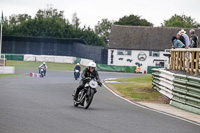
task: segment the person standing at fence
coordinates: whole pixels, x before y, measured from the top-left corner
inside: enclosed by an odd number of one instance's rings
[[[190,39],[190,43],[191,43],[190,47],[193,48],[197,48],[199,44],[199,39],[197,35],[196,36],[195,31],[196,30],[192,29],[189,31]]]
[[[185,48],[185,46],[181,41],[176,38],[178,37],[173,36],[172,39],[172,48]]]
[[[184,45],[186,44],[185,41],[184,37],[178,32],[176,36],[177,39],[181,41]]]
[[[191,43],[190,47],[193,48],[197,48],[199,44],[199,40],[197,34],[196,36],[195,31],[196,30],[192,29],[189,31],[190,39],[190,45]],[[194,54],[194,59],[196,59],[196,51]],[[196,62],[194,62],[194,68],[196,68]]]
[[[179,30],[179,34],[184,37],[185,41],[185,46],[186,44],[185,48],[188,49],[190,46],[190,40],[188,35],[187,35],[185,30],[183,28],[180,32]]]

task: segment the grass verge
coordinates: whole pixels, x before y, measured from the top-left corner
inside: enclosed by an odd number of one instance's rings
[[[120,83],[112,83],[108,84],[109,87],[117,93],[123,97],[127,98],[131,100],[140,101],[158,101],[158,100],[161,95],[160,93],[152,88],[152,76],[150,75],[146,75],[148,76],[134,77],[130,78],[126,78],[114,80],[115,81],[122,82]],[[137,82],[135,83],[128,83],[129,82]],[[125,82],[127,83],[123,83],[124,82]]]
[[[7,62],[7,66],[15,66],[15,69],[18,70],[23,70],[28,69],[32,70],[34,69],[38,70],[38,68],[42,63],[43,62],[38,62],[24,61],[20,61],[8,60]],[[69,71],[73,71],[75,66],[77,65],[75,64],[61,63],[57,63],[47,62],[48,70],[54,70]],[[82,70],[86,67],[85,66],[81,66]]]
[[[18,70],[38,70],[38,67],[43,63],[41,62],[37,62],[23,61],[7,60],[6,65],[9,66],[15,66],[15,69]],[[68,71],[73,71],[75,66],[76,66],[76,64],[60,63],[55,63],[47,62],[48,70],[53,70]],[[17,76],[21,76],[24,74],[0,74],[0,78],[6,77]],[[82,70],[85,69],[85,66],[81,66]]]
[[[19,74],[0,74],[0,78],[9,77],[18,76],[22,76]]]

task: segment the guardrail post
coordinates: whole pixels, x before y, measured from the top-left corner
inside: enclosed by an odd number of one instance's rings
[[[187,57],[187,72],[189,72],[189,68],[190,56],[190,52],[187,52],[188,56]]]
[[[191,65],[191,69],[190,74],[192,75],[193,74],[194,64],[194,51],[192,51],[192,56]]]
[[[185,50],[183,53],[183,70],[185,71],[186,70],[185,67],[185,60],[186,62],[185,57]]]
[[[178,70],[179,66],[179,51],[177,51],[177,53],[176,64],[177,66],[176,65],[176,70]]]
[[[175,70],[176,58],[176,51],[174,51],[173,54],[173,70]]]
[[[180,64],[179,62],[180,67],[179,65],[179,70],[183,71],[182,70],[182,52],[181,51],[179,52],[180,56]]]
[[[170,68],[172,71],[173,67],[174,61],[173,63],[174,59],[173,61],[174,55],[174,51],[171,51],[171,61]]]
[[[195,76],[198,75],[199,71],[199,52],[196,52],[196,64],[195,69],[196,67],[195,72]]]

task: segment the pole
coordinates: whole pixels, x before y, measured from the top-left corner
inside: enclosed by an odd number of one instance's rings
[[[1,58],[1,54],[2,42],[2,22],[1,24],[1,33],[0,46],[0,60]]]
[[[0,47],[0,60],[1,58],[1,53],[2,41],[2,22],[1,24],[1,34]]]

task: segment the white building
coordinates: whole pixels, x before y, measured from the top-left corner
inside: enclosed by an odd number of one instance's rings
[[[129,50],[113,49],[109,49],[108,52],[108,65],[128,66],[136,66],[137,63],[142,64],[142,66],[161,66],[163,67],[168,64],[168,57],[162,55],[166,52],[162,51],[158,51],[146,50]]]
[[[111,29],[111,32],[109,40],[108,55],[108,65],[129,66],[138,66],[135,64],[142,64],[142,66],[160,66],[165,67],[169,66],[169,57],[164,56],[163,54],[166,53],[170,54],[171,44],[171,40],[172,36],[175,36],[176,34],[180,29],[181,28],[169,28],[155,27],[135,26],[131,26],[113,25]]]

